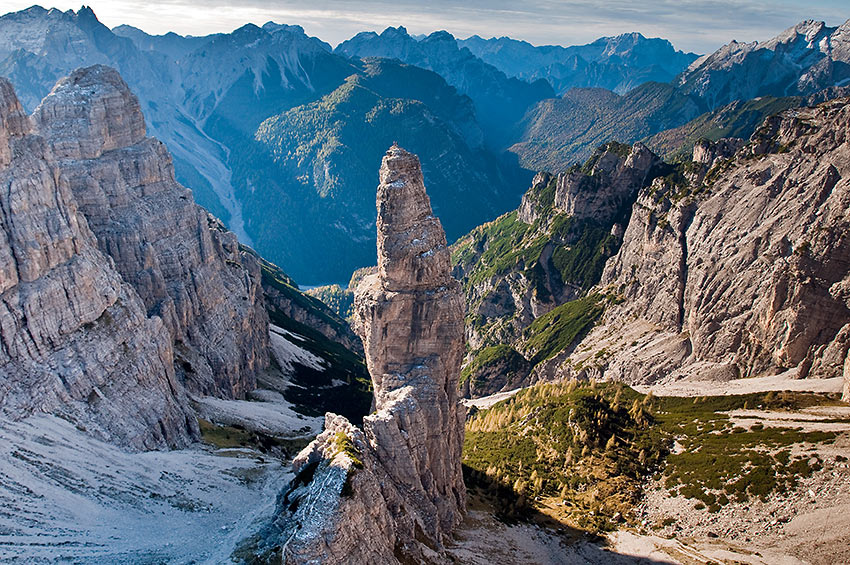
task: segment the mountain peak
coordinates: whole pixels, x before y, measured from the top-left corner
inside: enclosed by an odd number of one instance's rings
[[[407,30],[404,26],[399,26],[395,27],[389,26],[379,35],[383,38],[396,37],[409,37],[409,34]]]

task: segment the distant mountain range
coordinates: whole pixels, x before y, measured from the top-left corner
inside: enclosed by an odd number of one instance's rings
[[[512,39],[456,38],[445,31],[413,37],[402,27],[359,34],[334,48],[293,25],[246,25],[231,33],[189,38],[171,33],[156,37],[126,25],[107,29],[89,8],[65,12],[34,7],[0,17],[0,75],[11,78],[27,111],[32,111],[57,80],[77,67],[99,63],[117,68],[140,100],[150,134],[164,141],[173,155],[178,180],[193,190],[197,201],[225,222],[245,242],[286,268],[297,280],[310,284],[347,280],[352,270],[374,262],[374,150],[396,140],[420,155],[434,206],[451,240],[484,221],[516,207],[535,170],[561,171],[589,156],[596,146],[612,140],[633,142],[685,124],[735,100],[765,96],[837,96],[850,81],[848,23],[834,29],[817,22],[805,22],[762,44],[730,44],[703,58],[676,50],[668,41],[634,33],[600,39],[582,46],[535,46]]]
[[[457,43],[482,60],[494,66],[509,76],[531,81],[539,79],[546,79],[560,96],[573,87],[601,87],[623,94],[645,82],[669,82],[697,58],[696,54],[677,51],[669,41],[657,38],[647,38],[639,33],[629,33],[613,37],[602,37],[586,45],[565,47],[555,45],[537,46],[507,37],[484,39],[476,35]]]
[[[559,99],[541,101],[525,115],[517,143],[510,149],[518,155],[522,166],[559,172],[589,157],[599,144],[609,140],[631,143],[679,126],[736,101],[743,102],[762,96],[783,97],[807,97],[809,101],[824,100],[850,94],[850,19],[842,25],[831,29],[822,22],[806,21],[786,30],[770,41],[741,44],[734,41],[713,53],[696,59],[673,80],[666,83],[646,83],[630,90],[620,97],[613,92],[575,88],[568,91]],[[745,122],[740,122],[735,134],[748,138],[765,114],[761,113],[759,117],[738,115]],[[707,114],[702,121],[712,119]]]

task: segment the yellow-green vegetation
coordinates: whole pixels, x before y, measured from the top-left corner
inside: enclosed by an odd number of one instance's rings
[[[270,453],[279,455],[285,458],[289,458],[295,455],[310,442],[310,438],[286,439],[249,431],[238,427],[216,424],[204,419],[198,419],[202,442],[219,449],[238,448],[242,447],[254,449],[264,453]]]
[[[363,468],[362,455],[348,435],[340,431],[335,434],[334,439],[334,445],[338,453],[343,453],[348,456],[352,463],[353,467],[358,468]]]
[[[792,410],[820,404],[836,403],[836,397],[808,393],[770,392],[737,396],[657,399],[655,413],[661,432],[677,441],[681,446],[680,452],[668,456],[664,474],[664,484],[672,492],[701,501],[711,511],[716,511],[731,500],[742,502],[754,497],[764,500],[773,492],[783,492],[794,487],[799,479],[807,476],[820,467],[820,463],[807,457],[792,456],[791,446],[796,444],[832,442],[836,435],[830,432],[803,432],[793,427],[784,428],[755,425],[749,429],[733,426],[726,411],[743,408],[756,408],[768,410]]]
[[[530,351],[534,352],[531,361],[534,364],[544,361],[567,349],[576,341],[590,330],[604,310],[604,302],[610,299],[595,292],[583,298],[562,304],[546,314],[537,318],[524,332],[525,340],[525,347]]]
[[[601,277],[606,260],[618,252],[620,242],[611,232],[611,227],[602,226],[589,222],[583,222],[584,226],[577,241],[570,245],[557,246],[553,251],[552,260],[553,264],[558,271],[563,282],[577,285],[586,289],[591,287],[598,282]]]
[[[767,116],[775,114],[790,108],[798,107],[804,104],[804,99],[800,97],[776,97],[767,96],[747,101],[736,101],[723,107],[704,114],[679,127],[663,131],[644,140],[647,146],[667,161],[689,158],[695,144],[702,139],[714,141],[727,137],[734,137],[748,139]]]
[[[799,479],[810,475],[821,464],[814,458],[792,455],[792,445],[833,442],[835,433],[805,432],[793,427],[784,428],[756,425],[746,429],[732,425],[728,412],[735,409],[796,410],[810,406],[838,403],[837,395],[806,393],[758,393],[734,396],[691,398],[645,396],[623,385],[570,382],[534,386],[490,408],[474,414],[467,422],[463,459],[466,480],[472,494],[489,498],[502,518],[512,519],[542,512],[572,527],[596,533],[614,527],[620,515],[626,522],[650,477],[658,479],[672,494],[694,499],[694,504],[714,512],[731,501],[746,501],[754,496],[763,499],[794,487]]]
[[[351,290],[342,287],[338,284],[333,284],[314,288],[306,291],[305,294],[321,301],[337,314],[341,318],[351,323],[353,319],[354,310],[353,306],[354,302],[354,294]]]
[[[530,226],[517,218],[517,211],[513,211],[475,229],[471,233],[460,240],[453,250],[452,255],[453,263],[468,266],[474,266],[469,275],[468,284],[476,284],[493,276],[504,274],[518,265],[529,265],[538,259],[547,239],[541,235],[527,242],[525,238]]]
[[[660,435],[649,433],[652,422],[646,399],[625,386],[569,383],[539,385],[525,390],[488,410],[477,413],[467,423],[463,460],[468,484],[472,491],[494,499],[498,516],[508,519],[522,517],[534,509],[542,511],[575,528],[596,532],[613,527],[615,514],[625,515],[638,500],[643,479],[660,461],[667,448]]]
[[[198,419],[202,440],[206,443],[221,449],[226,448],[248,447],[255,445],[255,434],[242,429],[235,428],[230,426],[217,425],[203,419]]]

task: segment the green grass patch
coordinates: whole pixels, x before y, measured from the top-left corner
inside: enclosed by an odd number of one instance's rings
[[[583,298],[566,303],[557,307],[548,313],[537,318],[524,332],[526,349],[534,352],[531,362],[536,364],[546,360],[567,349],[590,330],[601,315],[604,309],[603,303],[604,297],[598,293],[594,293]]]
[[[840,404],[836,394],[773,392],[731,396],[692,398],[646,396],[620,384],[571,383],[541,384],[524,390],[513,397],[475,414],[467,422],[463,456],[465,478],[472,491],[496,498],[499,515],[507,519],[526,518],[531,510],[546,511],[568,525],[594,533],[617,527],[612,517],[619,512],[627,521],[650,476],[659,477],[671,496],[680,495],[692,499],[695,507],[714,513],[732,501],[765,500],[775,493],[784,493],[820,468],[821,462],[813,457],[792,455],[792,446],[834,442],[835,432],[805,432],[794,428],[756,427],[746,429],[732,425],[726,412],[737,409],[796,410],[812,406]],[[674,442],[681,448],[672,454]]]

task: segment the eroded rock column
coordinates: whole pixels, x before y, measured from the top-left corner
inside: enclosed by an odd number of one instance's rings
[[[279,497],[275,520],[246,545],[259,561],[280,554],[284,563],[360,564],[365,563],[449,563],[443,548],[448,534],[461,521],[467,499],[460,466],[465,410],[458,402],[457,387],[464,344],[463,301],[460,287],[450,274],[450,257],[441,223],[433,216],[417,157],[394,145],[383,159],[377,196],[378,216],[378,273],[364,278],[354,294],[358,325],[374,387],[375,412],[365,418],[362,432],[341,416],[326,414],[325,430],[292,462],[297,476]]]
[[[438,541],[459,522],[465,503],[465,493],[461,469],[464,410],[458,403],[457,387],[463,350],[463,300],[459,284],[451,275],[450,258],[444,232],[438,219],[433,216],[418,157],[394,145],[383,158],[377,197],[378,217],[377,221],[378,273],[365,278],[355,291],[355,306],[359,332],[363,339],[367,363],[374,384],[376,413],[364,419],[364,431],[379,460],[412,506],[415,515],[398,516],[403,528],[421,528],[428,537]]]

